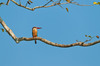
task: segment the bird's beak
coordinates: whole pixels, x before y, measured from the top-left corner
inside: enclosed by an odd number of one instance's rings
[[[37,29],[41,29],[41,27],[36,27]]]

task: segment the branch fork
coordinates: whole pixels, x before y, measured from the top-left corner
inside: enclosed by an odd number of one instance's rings
[[[52,7],[58,5],[62,8],[64,7],[60,6],[64,4],[74,4],[80,6],[94,6],[92,5],[83,5],[76,3],[78,2],[73,2],[71,1],[70,3],[68,2],[60,3],[61,0],[57,1],[59,2],[54,2],[55,1],[51,0],[44,5],[42,6],[36,6],[32,8],[28,7],[26,6],[28,5],[22,5],[20,0],[19,1],[19,3],[18,3],[14,0],[8,0],[6,4],[7,5],[8,5],[10,1],[11,1],[18,6],[22,7],[29,10],[34,11],[36,9],[41,8],[45,8]],[[51,2],[53,2],[51,5],[47,5]]]

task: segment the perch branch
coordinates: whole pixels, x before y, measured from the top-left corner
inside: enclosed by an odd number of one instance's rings
[[[16,43],[19,43],[21,41],[26,41],[39,40],[49,45],[55,46],[58,47],[63,47],[67,48],[67,47],[80,46],[85,46],[83,47],[87,46],[91,46],[94,45],[98,43],[100,43],[100,40],[90,43],[87,43],[87,44],[84,42],[80,42],[64,45],[66,44],[60,44],[49,41],[46,39],[39,37],[32,38],[31,36],[31,38],[21,37],[19,38],[15,36],[15,35],[10,28],[6,25],[4,21],[0,18],[0,22],[1,24],[9,35],[14,39]]]
[[[57,4],[59,3],[57,3],[46,6],[46,5],[52,1],[54,0],[50,0],[49,2],[42,6],[37,6],[32,8],[24,6],[25,5],[20,4],[19,5],[16,1],[12,0],[11,1],[18,6],[22,7],[29,10],[34,11],[35,9],[42,8],[46,8],[54,6],[59,5],[59,6],[65,4],[74,4],[80,6],[94,6],[92,5],[83,5],[76,3],[78,2],[74,2],[68,3],[69,2],[61,3]]]

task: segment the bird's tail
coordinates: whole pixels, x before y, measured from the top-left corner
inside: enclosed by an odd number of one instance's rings
[[[35,39],[35,44],[37,44],[37,41]]]

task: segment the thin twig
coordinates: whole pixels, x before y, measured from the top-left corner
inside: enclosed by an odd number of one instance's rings
[[[7,6],[9,4],[10,0],[8,0],[6,4]]]
[[[71,2],[71,4],[74,4],[80,6],[95,6],[93,5],[83,5],[76,2]]]
[[[44,5],[42,6],[45,6],[49,4],[52,0],[51,0]]]

